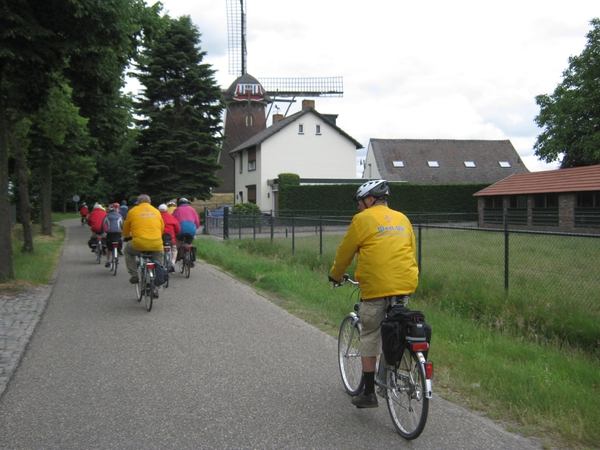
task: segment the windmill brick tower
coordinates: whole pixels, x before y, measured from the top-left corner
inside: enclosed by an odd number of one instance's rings
[[[277,102],[294,103],[297,97],[343,97],[343,77],[297,78],[256,78],[247,73],[246,30],[246,0],[227,0],[228,39],[229,45],[229,74],[238,77],[222,95],[226,105],[224,133],[225,137],[219,159],[219,163],[224,166],[216,175],[223,180],[220,187],[213,189],[215,193],[235,193],[234,176],[235,165],[233,159],[229,156],[229,152],[266,128],[267,120],[271,107]]]

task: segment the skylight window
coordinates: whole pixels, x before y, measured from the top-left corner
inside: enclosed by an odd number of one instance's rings
[[[431,161],[427,161],[428,166],[432,168],[439,168],[440,166],[439,162],[437,161],[433,161],[433,160]]]
[[[508,161],[499,161],[499,163],[500,167],[505,168],[510,168],[511,166],[510,162]]]
[[[404,162],[402,161],[393,161],[393,167],[404,167]]]
[[[464,166],[467,168],[475,168],[476,166],[475,162],[473,161],[464,161]]]

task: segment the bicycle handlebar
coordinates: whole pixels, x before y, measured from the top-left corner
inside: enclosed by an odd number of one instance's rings
[[[334,279],[329,274],[328,278],[330,282],[334,283],[331,289],[342,286],[343,285],[347,283],[349,283],[353,285],[359,285],[359,282],[355,281],[350,278],[349,274],[344,274],[342,278],[339,281]]]

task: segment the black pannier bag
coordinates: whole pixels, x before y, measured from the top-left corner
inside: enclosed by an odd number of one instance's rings
[[[154,271],[155,279],[155,286],[160,286],[165,283],[169,275],[167,270],[165,268],[159,261],[155,260],[153,260],[155,267]]]
[[[386,362],[391,365],[396,365],[400,359],[405,348],[407,335],[414,338],[421,338],[430,344],[431,338],[431,326],[426,322],[424,313],[420,311],[412,311],[405,307],[400,305],[396,305],[391,308],[381,325],[382,347]],[[426,359],[428,352],[423,352]]]

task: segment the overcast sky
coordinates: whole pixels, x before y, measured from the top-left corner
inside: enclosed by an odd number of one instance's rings
[[[570,56],[579,55],[585,47],[590,19],[600,16],[600,2],[596,0],[506,0],[499,2],[480,0],[438,0],[422,1],[386,0],[357,1],[339,0],[246,0],[248,73],[256,78],[277,77],[320,77],[343,76],[344,98],[316,98],[316,111],[327,114],[339,114],[337,125],[366,148],[358,155],[363,157],[370,138],[407,139],[509,139],[530,171],[554,169],[558,164],[545,165],[533,155],[533,144],[540,131],[533,119],[539,112],[534,96],[552,93],[560,82]],[[226,0],[163,0],[164,11],[173,17],[189,15],[202,34],[201,49],[207,52],[205,60],[217,70],[216,79],[226,89],[236,78],[228,73]],[[299,111],[301,101],[291,107],[290,113]]]

